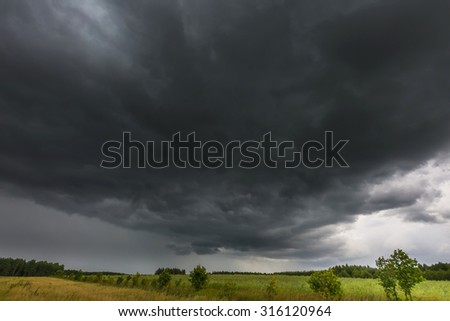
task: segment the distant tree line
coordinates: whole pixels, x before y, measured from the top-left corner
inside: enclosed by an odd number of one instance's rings
[[[345,264],[347,265],[339,265],[335,266],[332,268],[334,272],[338,277],[349,278],[373,278],[373,279],[377,278],[377,270],[378,269],[367,266],[353,265],[349,265]]]
[[[348,278],[375,278],[377,277],[376,273],[377,269],[367,266],[353,265],[349,265],[338,265],[331,268],[337,277]],[[273,274],[281,275],[302,276],[309,276],[318,271],[287,271],[283,272],[277,272]]]
[[[56,263],[50,263],[46,261],[39,261],[33,260],[27,261],[23,259],[4,258],[0,258],[0,276],[50,276],[55,275],[64,271],[64,265]]]
[[[64,270],[64,274],[67,276],[72,275],[70,274],[76,275],[82,273],[80,274],[87,275],[97,275],[100,273],[105,276],[114,275],[125,275],[125,273],[114,272],[106,271],[88,272],[80,270],[68,269],[70,270]]]
[[[216,274],[233,275],[264,275],[273,274],[271,273],[253,272],[249,272],[233,271],[214,271],[210,273],[212,274]]]
[[[351,265],[339,265],[332,267],[333,272],[339,277],[344,278],[372,278],[374,279],[379,277],[379,273],[378,269],[369,266]],[[445,280],[450,281],[450,263],[444,263],[440,262],[432,265],[420,264],[418,266],[423,273],[423,277],[428,280]],[[306,276],[312,275],[315,271],[287,271],[285,272],[279,272],[273,273],[279,275]],[[224,272],[219,272],[222,274],[227,274]]]
[[[285,271],[281,272],[276,272],[272,274],[279,275],[298,276],[308,276],[312,275],[312,274],[317,271]]]
[[[96,279],[100,273],[102,276],[127,275],[123,273],[103,271],[105,272],[86,272],[79,270],[65,270],[64,265],[57,263],[50,263],[46,261],[42,261],[7,258],[0,258],[0,276],[72,276],[75,278],[81,278],[81,276],[91,276]],[[378,278],[378,269],[369,266],[351,265],[345,265],[339,265],[332,267],[333,272],[339,277],[344,278]],[[445,280],[450,281],[450,263],[444,263],[440,262],[432,265],[420,264],[418,266],[423,273],[423,277],[428,280]],[[233,271],[215,271],[210,274],[241,275],[266,275],[270,274],[279,275],[304,276],[311,276],[315,271],[289,271],[270,273]],[[155,271],[155,275],[161,275],[165,269],[171,275],[186,275],[186,270],[178,268],[159,268]]]
[[[419,264],[419,267],[422,271],[424,278],[428,280],[445,280],[450,281],[450,263],[444,263],[440,262],[435,264],[429,265],[423,264]]]
[[[159,275],[166,271],[171,275],[185,275],[186,273],[185,269],[173,268],[159,268],[155,271],[155,275]]]

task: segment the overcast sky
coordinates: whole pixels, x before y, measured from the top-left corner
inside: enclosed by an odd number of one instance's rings
[[[313,269],[348,263],[374,265],[375,259],[400,247],[424,264],[450,260],[450,19],[450,2],[446,0],[248,0],[50,1],[3,0],[0,5],[0,256],[55,261],[75,269],[152,273],[160,266],[175,266],[189,270],[198,263],[210,270],[272,271]],[[195,131],[199,140],[214,139],[225,143],[234,140],[259,139],[269,131],[274,139],[296,141],[323,140],[325,131],[333,131],[335,138],[350,140],[341,153],[351,167],[276,169],[261,167],[252,170],[222,169],[103,169],[101,147],[106,140],[120,140],[125,130],[140,140],[168,140],[176,131],[185,134]]]

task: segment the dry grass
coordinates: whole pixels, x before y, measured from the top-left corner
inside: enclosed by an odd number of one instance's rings
[[[176,300],[177,297],[154,291],[147,291],[142,289],[122,288],[111,286],[73,281],[62,279],[46,277],[26,277],[22,278],[10,277],[2,277],[0,280],[0,300],[36,300],[59,301],[122,301],[132,300],[141,301],[148,300]]]

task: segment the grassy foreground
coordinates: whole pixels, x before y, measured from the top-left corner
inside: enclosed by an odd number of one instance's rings
[[[101,301],[130,300],[235,300],[279,300],[283,301],[322,300],[319,296],[312,292],[307,283],[308,277],[300,276],[276,276],[276,295],[268,296],[266,289],[270,282],[271,276],[267,275],[210,275],[208,287],[197,292],[190,287],[187,276],[174,276],[169,288],[162,290],[158,290],[151,287],[141,288],[121,287],[114,285],[80,282],[57,278],[47,277],[0,277],[0,300],[60,300],[69,301],[84,300],[88,301],[95,300]],[[374,279],[357,279],[341,278],[344,293],[343,300],[386,300],[381,286]],[[413,300],[450,300],[450,281],[425,281],[416,286],[413,291]],[[152,281],[157,276],[144,276]]]

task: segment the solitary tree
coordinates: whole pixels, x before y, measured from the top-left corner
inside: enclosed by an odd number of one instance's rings
[[[412,300],[412,295],[411,293],[414,286],[424,280],[421,270],[419,269],[417,260],[410,258],[402,249],[397,249],[387,258],[381,257],[376,260],[376,264],[378,268],[378,275],[380,279],[380,283],[383,287],[387,297],[391,300],[400,300],[400,299],[397,293],[397,286],[402,290],[405,296],[406,300]]]
[[[205,287],[208,281],[208,275],[205,267],[198,265],[194,268],[194,270],[190,272],[189,280],[193,288],[198,291],[199,290]]]
[[[160,289],[164,288],[168,286],[172,278],[171,274],[170,274],[168,269],[164,269],[159,275],[157,282],[158,286]]]
[[[326,300],[338,299],[342,296],[342,292],[341,283],[337,276],[335,274],[332,269],[325,271],[318,271],[313,273],[310,277],[308,281],[310,287],[314,292],[318,293]]]

